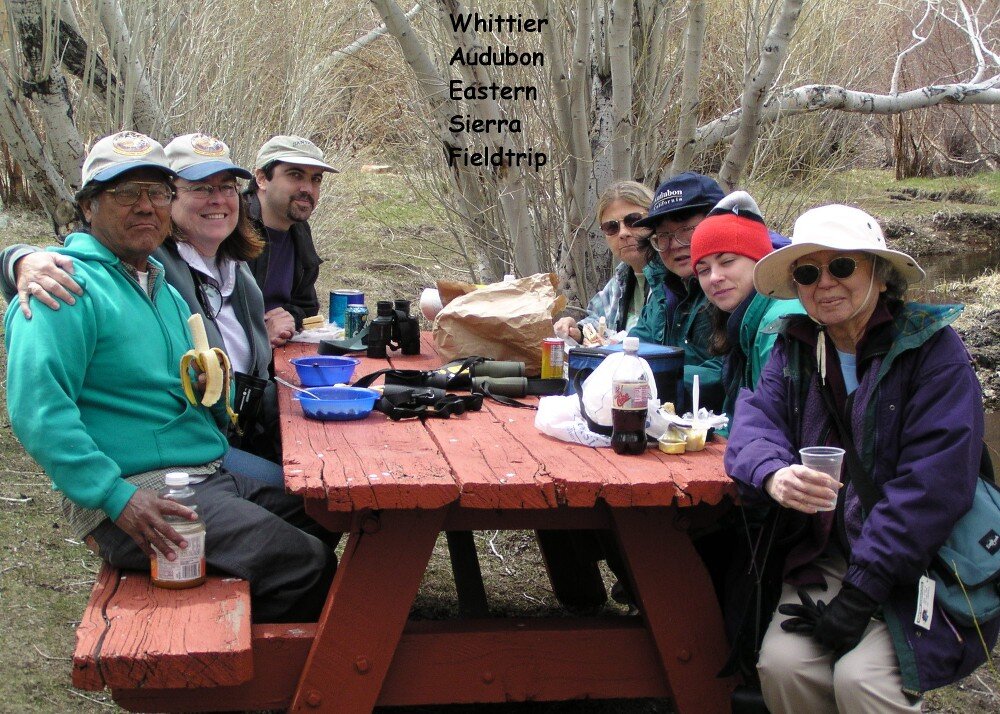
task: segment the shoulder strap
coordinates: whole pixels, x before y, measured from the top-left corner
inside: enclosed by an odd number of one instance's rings
[[[877,502],[881,500],[882,494],[865,470],[855,447],[853,439],[834,402],[829,386],[821,385],[820,390],[824,405],[835,426],[842,446],[845,450],[845,466],[850,480],[853,484],[866,511],[870,513]]]

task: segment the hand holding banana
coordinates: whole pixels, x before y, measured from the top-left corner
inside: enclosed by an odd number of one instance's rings
[[[209,343],[201,314],[195,313],[188,318],[188,326],[193,340],[194,348],[183,355],[180,365],[180,377],[185,394],[192,405],[199,402],[195,392],[190,367],[194,366],[206,376],[204,390],[200,403],[205,406],[212,406],[225,394],[226,409],[232,421],[236,423],[237,415],[232,409],[230,403],[230,385],[231,363],[225,352],[219,348],[212,348]]]

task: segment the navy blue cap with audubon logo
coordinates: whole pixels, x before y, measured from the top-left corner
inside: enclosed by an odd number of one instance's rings
[[[710,177],[694,172],[684,172],[661,183],[656,191],[647,216],[636,223],[638,227],[654,228],[659,221],[676,213],[697,208],[712,209],[725,195],[719,184]]]

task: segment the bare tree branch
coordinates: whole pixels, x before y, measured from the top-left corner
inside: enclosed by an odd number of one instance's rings
[[[680,112],[671,174],[676,175],[689,169],[695,154],[695,132],[697,128],[698,116],[699,94],[698,88],[706,29],[705,16],[705,4],[702,0],[690,3],[684,51],[683,71],[681,85]]]
[[[133,44],[132,35],[126,23],[118,0],[98,0],[99,16],[120,73],[125,75],[126,90],[117,97],[121,102],[124,112],[121,118],[123,127],[129,127],[152,136],[163,136],[170,133],[170,124],[159,103],[155,100],[146,71]]]
[[[740,121],[731,146],[724,160],[719,176],[720,184],[728,191],[735,189],[758,138],[761,109],[768,93],[777,76],[781,64],[788,50],[788,45],[803,4],[803,0],[784,0],[778,18],[768,34],[765,40],[757,70],[745,85],[742,99]]]
[[[960,84],[937,85],[924,87],[893,95],[856,91],[836,85],[812,84],[788,90],[766,102],[760,116],[761,121],[773,122],[782,118],[823,110],[837,110],[856,113],[886,115],[898,114],[920,108],[932,107],[943,103],[958,104],[1000,104],[1000,87],[994,83],[988,86]],[[742,110],[737,109],[700,127],[696,134],[697,148],[701,151],[726,140],[736,132]]]

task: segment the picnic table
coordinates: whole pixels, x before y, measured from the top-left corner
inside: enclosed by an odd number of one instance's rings
[[[374,706],[610,698],[671,697],[679,714],[729,711],[734,680],[716,677],[728,655],[720,613],[709,577],[687,536],[688,515],[719,505],[736,494],[722,467],[722,445],[717,441],[700,452],[669,456],[652,449],[642,456],[618,456],[611,451],[564,443],[541,434],[533,425],[535,412],[485,401],[482,410],[451,418],[393,422],[377,411],[358,421],[324,422],[305,419],[287,387],[279,390],[286,488],[304,498],[308,513],[330,530],[347,534],[346,546],[318,623],[251,626],[252,671],[238,685],[118,691],[115,698],[124,706],[146,711],[216,708],[287,708],[291,711],[370,712]],[[487,617],[471,530],[560,530],[607,529],[617,540],[641,614],[631,616]],[[446,620],[412,620],[408,614],[440,533],[448,533],[463,616]],[[388,361],[363,358],[355,378],[381,368],[432,369],[443,363],[425,332],[420,356],[391,355]],[[276,374],[296,382],[289,358],[315,352],[315,345],[293,343],[275,353]]]

